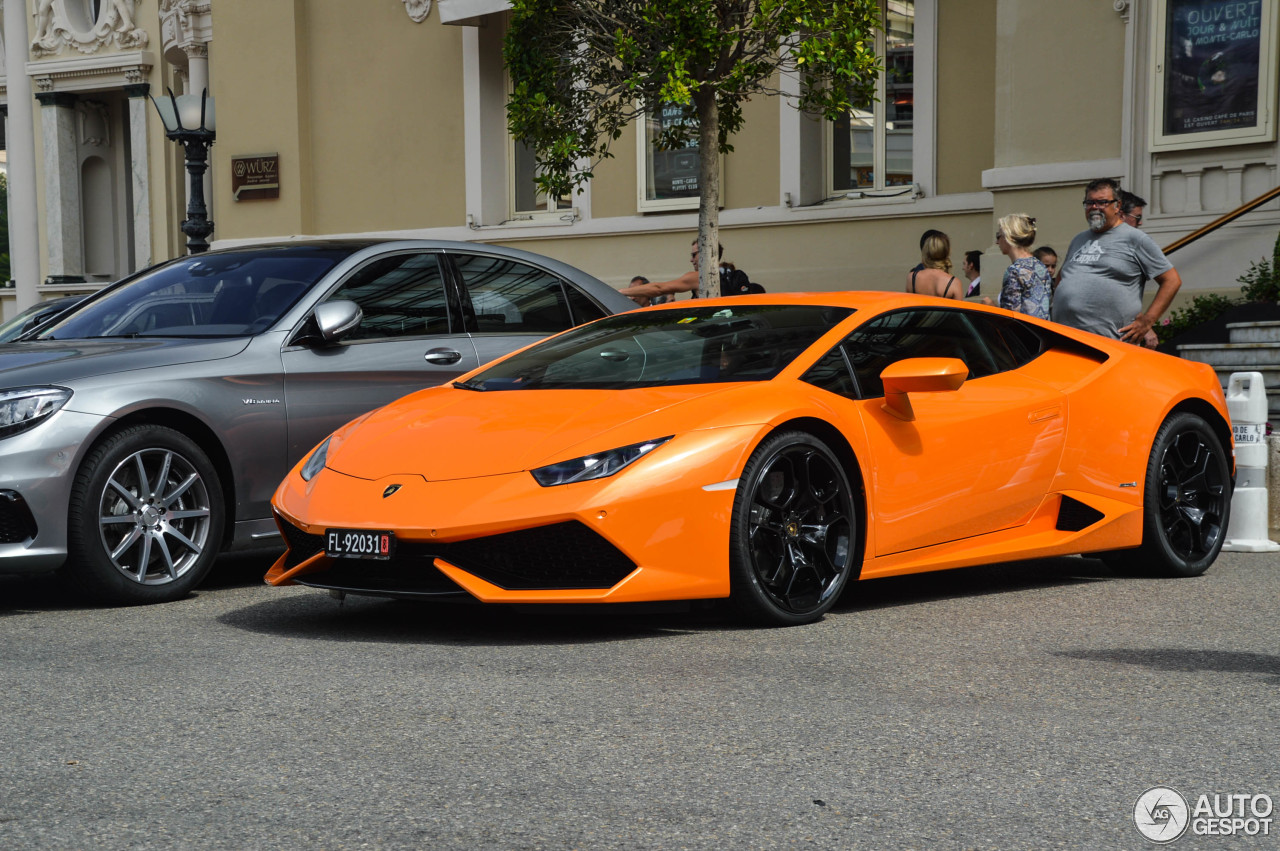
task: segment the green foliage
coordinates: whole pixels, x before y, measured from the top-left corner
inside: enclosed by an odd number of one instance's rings
[[[1249,269],[1237,279],[1241,285],[1241,298],[1236,298],[1215,294],[1198,295],[1193,298],[1190,306],[1175,310],[1164,324],[1157,325],[1155,329],[1161,344],[1206,322],[1216,319],[1232,307],[1250,302],[1280,302],[1280,234],[1278,234],[1273,250],[1272,258],[1252,263]]]
[[[1261,302],[1266,301],[1280,301],[1280,235],[1278,235],[1271,260],[1265,259],[1251,264],[1250,269],[1238,279],[1242,284],[1242,292],[1245,301]]]
[[[742,104],[753,95],[777,95],[777,72],[802,72],[800,108],[833,118],[872,98],[880,61],[874,54],[873,34],[880,24],[877,0],[847,0],[835,3],[812,0],[514,0],[503,54],[514,87],[507,109],[511,134],[532,147],[538,160],[540,186],[550,194],[565,194],[591,177],[592,166],[610,155],[609,146],[642,111],[641,104],[682,104],[691,121],[668,128],[658,145],[673,148],[689,141],[696,128],[712,127],[719,152],[732,150],[727,139],[742,128]]]
[[[1219,294],[1204,294],[1193,297],[1191,306],[1174,310],[1164,324],[1157,324],[1155,328],[1159,341],[1163,343],[1181,334],[1206,322],[1214,320],[1242,301]]]

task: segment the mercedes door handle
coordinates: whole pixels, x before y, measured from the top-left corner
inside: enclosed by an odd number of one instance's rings
[[[425,355],[425,360],[430,363],[438,365],[449,365],[454,364],[460,361],[462,357],[461,352],[446,348],[434,348],[427,351]]]

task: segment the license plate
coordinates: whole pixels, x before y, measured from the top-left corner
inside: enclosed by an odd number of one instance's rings
[[[326,534],[326,555],[332,558],[390,559],[394,551],[395,541],[394,533],[387,531],[381,531],[346,529],[327,529]]]

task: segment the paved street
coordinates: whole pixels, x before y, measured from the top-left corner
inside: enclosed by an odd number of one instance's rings
[[[266,559],[232,558],[200,593],[174,605],[126,610],[63,605],[46,583],[0,578],[0,849],[226,848],[649,849],[1145,848],[1131,816],[1136,799],[1151,786],[1169,785],[1186,796],[1266,793],[1280,801],[1280,557],[1226,553],[1205,578],[1181,581],[1116,578],[1094,559],[1060,559],[864,583],[820,624],[785,630],[744,630],[714,612],[647,614],[606,610],[516,612],[349,599],[343,605],[309,588],[271,589],[257,583]],[[1176,848],[1280,848],[1276,830],[1268,837],[1183,836]]]

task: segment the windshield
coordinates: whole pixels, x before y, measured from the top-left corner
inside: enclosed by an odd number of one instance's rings
[[[259,333],[270,326],[341,260],[352,252],[344,248],[292,248],[262,249],[192,256],[148,272],[110,291],[46,328],[36,339],[55,340],[113,337],[205,337],[238,336]]]
[[[852,309],[812,305],[746,305],[741,307],[701,306],[680,310],[636,311],[612,317],[570,331],[502,361],[457,387],[480,391],[538,389],[617,389],[687,384],[769,380],[831,328],[853,313]]]
[[[84,296],[74,296],[43,301],[31,306],[0,324],[0,342],[7,342],[36,327],[81,300]]]

